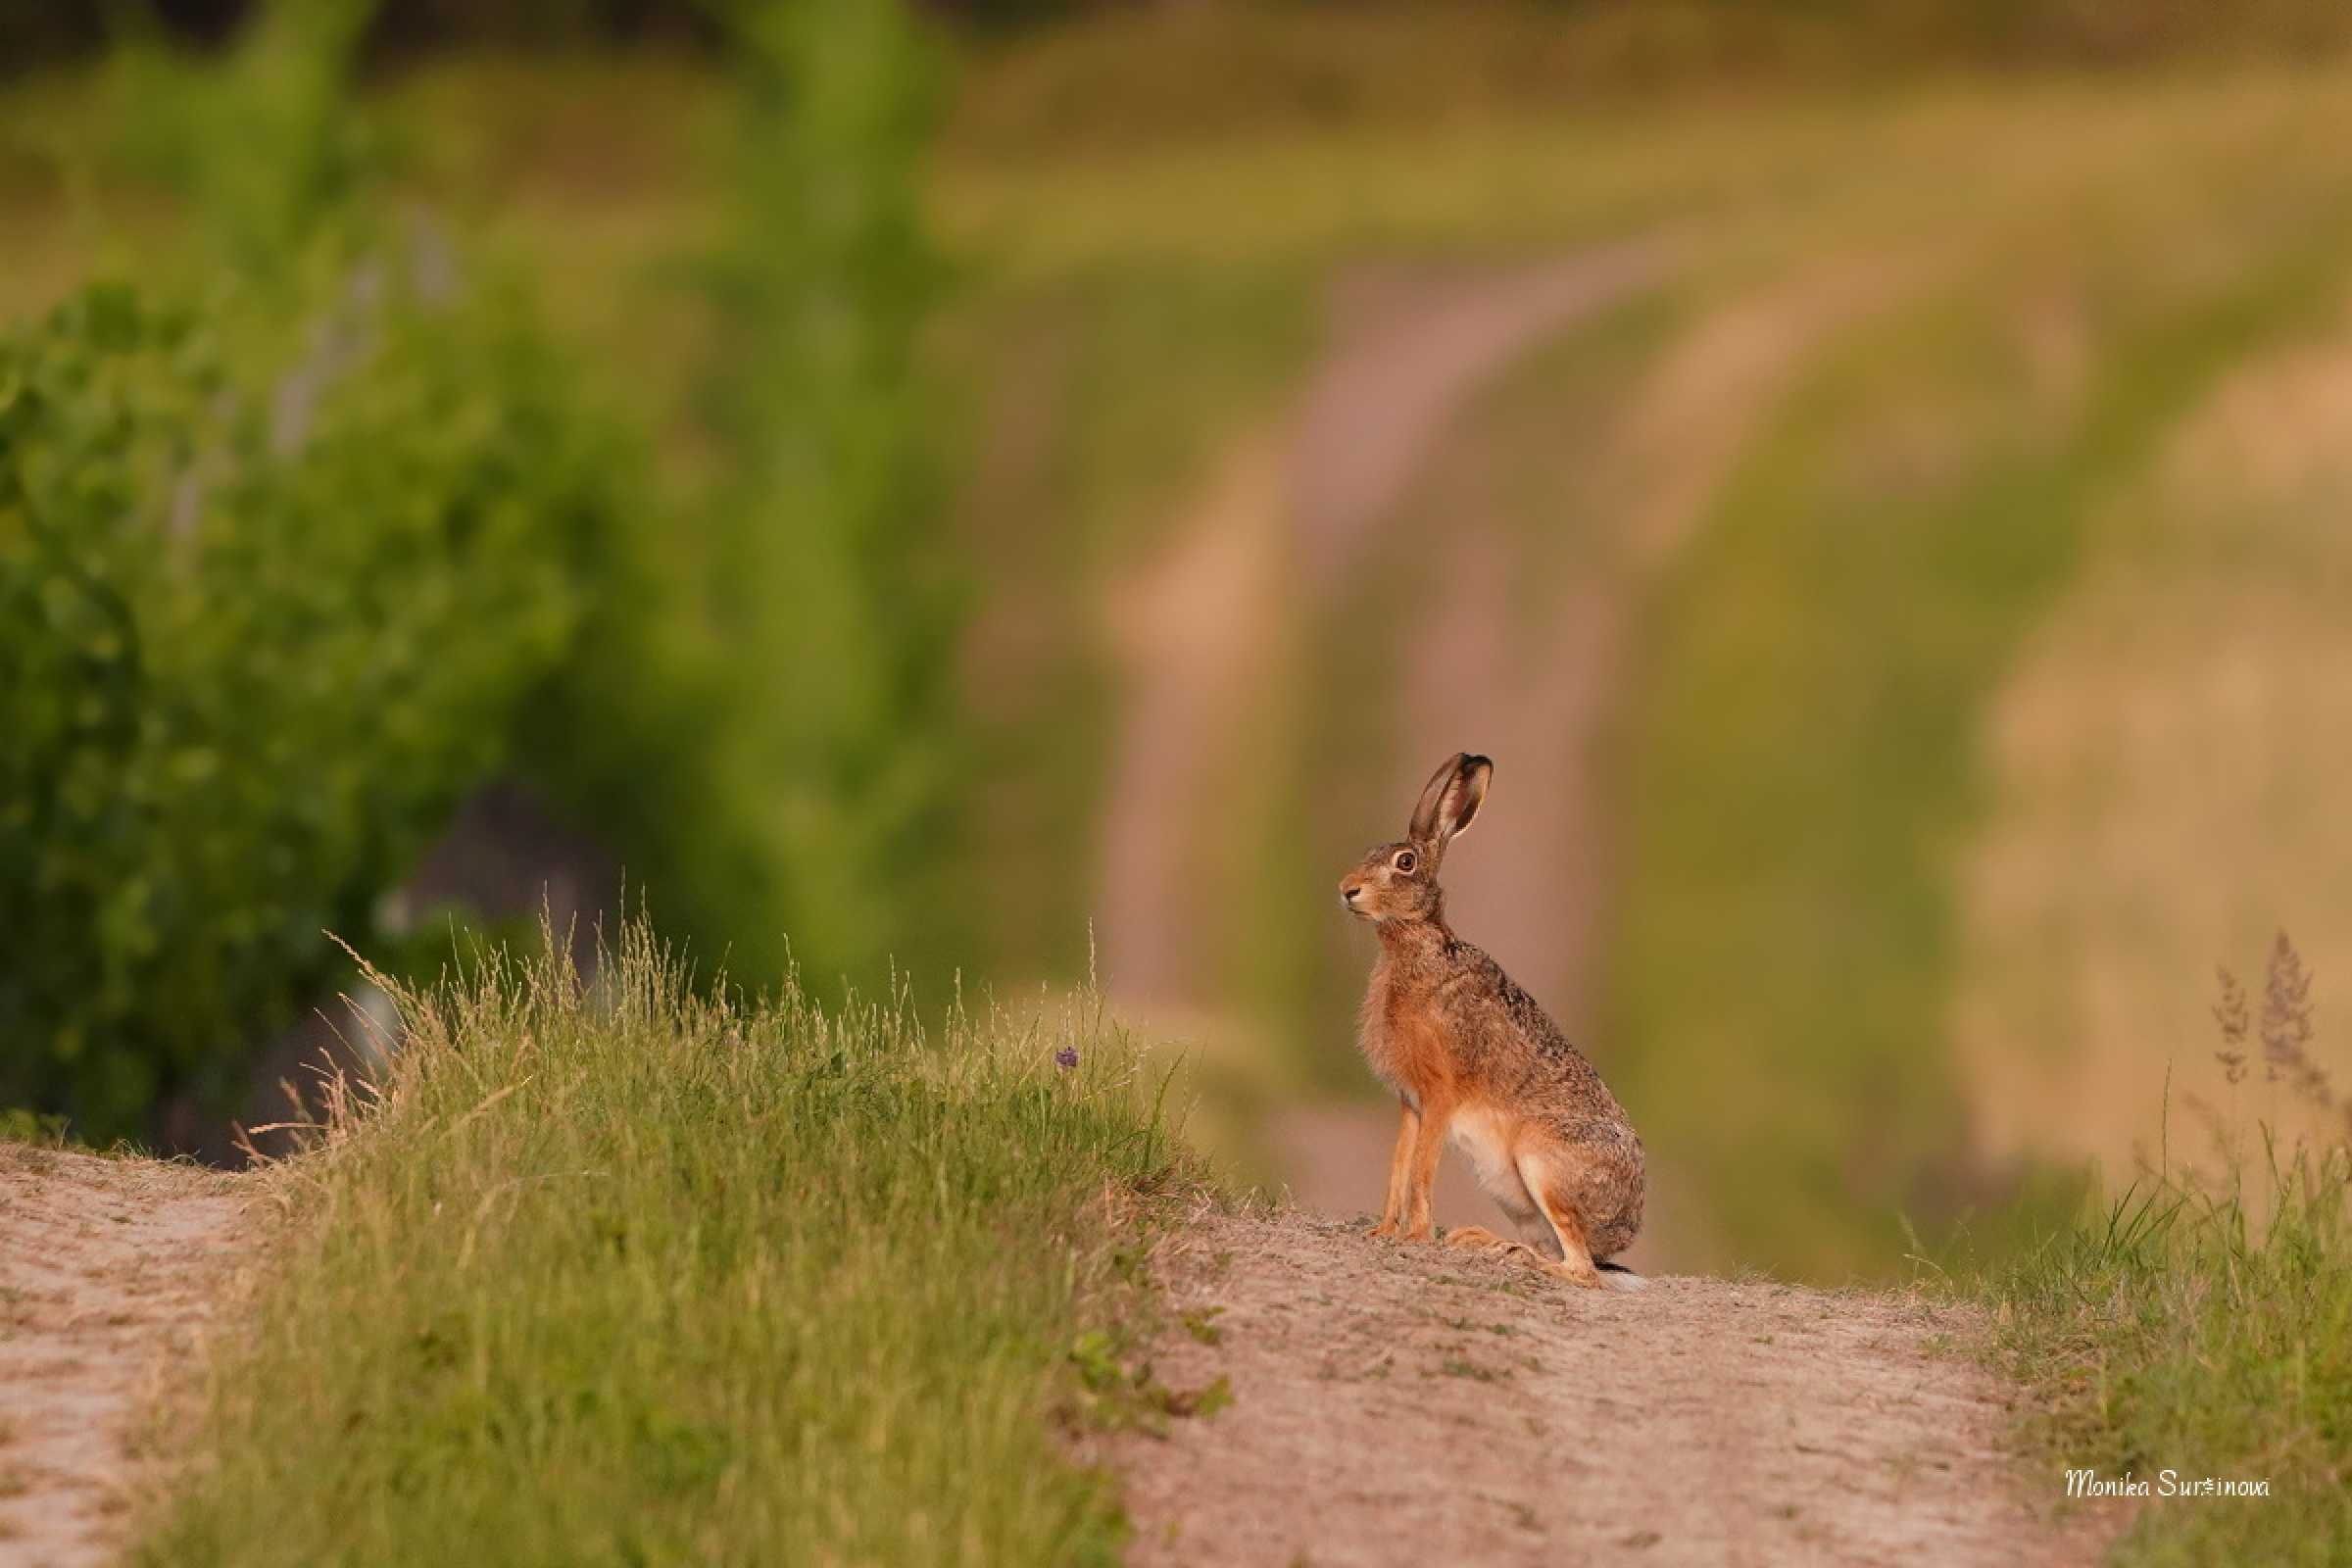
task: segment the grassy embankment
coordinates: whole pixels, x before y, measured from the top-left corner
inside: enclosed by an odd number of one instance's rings
[[[2226,979],[2221,1006],[2224,1099],[2174,1101],[2174,1138],[2133,1187],[2021,1257],[1994,1265],[1971,1287],[1993,1309],[1992,1360],[2038,1394],[2024,1424],[2027,1448],[2052,1483],[2069,1468],[2146,1485],[2150,1498],[2110,1559],[2121,1565],[2343,1562],[2352,1543],[2352,1151],[2345,1111],[2318,1055],[2308,969],[2281,938],[2259,994],[2250,999]],[[2284,1103],[2327,1130],[2294,1135],[2241,1118],[2248,1102]],[[2222,1487],[2266,1483],[2265,1494],[2198,1494],[2208,1479]]]
[[[2055,1490],[2068,1469],[2094,1468],[2103,1480],[2146,1483],[2153,1499],[2110,1558],[2119,1565],[2341,1563],[2352,1548],[2352,1439],[2343,1414],[2352,1397],[2352,1234],[2345,1217],[2347,1157],[2343,1149],[2277,1175],[2278,1192],[2259,1202],[2240,1191],[2154,1184],[2082,1222],[1983,1287],[1995,1312],[1993,1361],[2039,1396],[2024,1432],[2034,1474]],[[2265,1495],[2195,1495],[2208,1477],[2219,1483],[2268,1483]],[[2259,1153],[2244,1171],[2257,1184],[2274,1180]],[[2164,1494],[2168,1469],[2180,1493]]]
[[[761,1004],[700,998],[675,962],[633,934],[598,985],[583,991],[563,965],[500,963],[435,995],[403,999],[412,1033],[381,1089],[311,1152],[264,1176],[284,1211],[244,1320],[215,1357],[190,1479],[149,1529],[137,1560],[159,1564],[467,1561],[495,1542],[501,1561],[1112,1562],[1124,1528],[1108,1482],[1065,1461],[1054,1421],[1168,1403],[1166,1391],[1085,1388],[1111,1380],[1114,1318],[1145,1304],[1133,1286],[1139,1195],[1183,1179],[1185,1157],[1132,1081],[1126,1042],[1084,1003],[1042,1031],[964,1020],[927,1043],[900,1005],[860,1004],[827,1015],[796,992]]]

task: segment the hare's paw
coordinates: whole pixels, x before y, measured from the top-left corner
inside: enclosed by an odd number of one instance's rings
[[[1446,1239],[1446,1245],[1453,1248],[1472,1249],[1505,1256],[1521,1257],[1541,1261],[1540,1254],[1524,1243],[1502,1237],[1483,1227],[1471,1226],[1449,1231]]]
[[[1574,1286],[1587,1289],[1603,1289],[1605,1283],[1595,1268],[1588,1262],[1581,1268],[1568,1261],[1543,1260],[1540,1264],[1542,1271]]]
[[[1451,1229],[1445,1238],[1446,1246],[1457,1248],[1496,1249],[1515,1245],[1485,1227],[1469,1226]]]

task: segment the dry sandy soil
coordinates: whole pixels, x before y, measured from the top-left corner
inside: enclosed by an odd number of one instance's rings
[[[1388,1564],[2057,1564],[2094,1561],[2123,1519],[2107,1504],[2057,1517],[2058,1478],[2023,1476],[2001,1451],[2010,1393],[1963,1353],[1974,1323],[1965,1309],[1906,1295],[1829,1293],[1763,1282],[1659,1277],[1639,1293],[1582,1291],[1484,1254],[1370,1240],[1365,1220],[1342,1221],[1286,1211],[1200,1215],[1163,1245],[1158,1270],[1170,1293],[1169,1330],[1152,1349],[1154,1376],[1187,1391],[1228,1377],[1235,1402],[1213,1415],[1108,1441],[1138,1533],[1130,1563],[1332,1568]]]
[[[111,1560],[121,1545],[131,1501],[159,1459],[141,1428],[173,1366],[183,1364],[228,1276],[243,1206],[235,1178],[183,1165],[91,1156],[0,1144],[0,1564],[63,1568]]]

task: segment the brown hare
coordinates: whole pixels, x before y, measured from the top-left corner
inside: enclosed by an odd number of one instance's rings
[[[1468,1155],[1482,1184],[1533,1243],[1511,1242],[1477,1227],[1453,1231],[1447,1244],[1501,1250],[1537,1258],[1547,1271],[1581,1285],[1640,1289],[1640,1277],[1606,1262],[1632,1243],[1642,1220],[1644,1187],[1643,1148],[1626,1113],[1593,1068],[1532,999],[1487,954],[1457,938],[1446,923],[1438,872],[1449,843],[1472,822],[1486,796],[1494,765],[1486,757],[1458,753],[1438,769],[1414,808],[1404,840],[1377,846],[1339,884],[1346,909],[1373,923],[1381,945],[1361,1013],[1360,1047],[1375,1072],[1399,1097],[1400,1120],[1382,1219],[1373,1235],[1431,1240],[1430,1190],[1441,1147],[1449,1134]]]

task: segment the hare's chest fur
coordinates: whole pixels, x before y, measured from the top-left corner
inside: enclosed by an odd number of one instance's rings
[[[1449,1049],[1448,1032],[1423,990],[1385,959],[1374,967],[1360,1018],[1359,1044],[1369,1065],[1387,1086],[1416,1106],[1445,1094],[1451,1084],[1455,1053]]]

